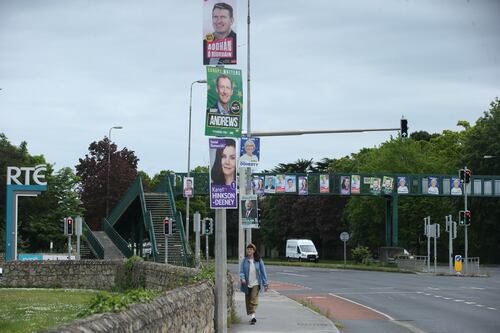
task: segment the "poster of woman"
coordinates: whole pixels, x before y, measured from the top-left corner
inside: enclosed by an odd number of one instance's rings
[[[345,195],[349,195],[350,193],[350,185],[351,181],[350,176],[341,176],[340,179],[341,185],[340,190],[340,194]]]
[[[360,192],[360,179],[361,181],[360,175],[352,175],[351,178],[351,193],[355,194],[359,194]]]
[[[397,190],[398,194],[407,194],[409,193],[409,189],[407,185],[408,184],[408,180],[407,177],[403,176],[398,176],[397,178],[398,182],[398,186]]]
[[[281,175],[276,175],[276,193],[284,193],[285,191],[285,176],[280,174]]]
[[[320,193],[329,193],[329,175],[327,174],[321,174],[319,178],[320,188]]]
[[[299,176],[299,195],[307,195],[308,193],[308,180],[307,176]]]
[[[258,195],[260,195],[264,194],[265,188],[264,177],[255,175],[253,177],[253,181],[254,193]]]
[[[210,168],[210,209],[222,209],[226,208],[237,209],[236,191],[237,187],[236,180],[236,170],[237,160],[236,143],[235,139],[227,138],[209,138]]]
[[[435,195],[439,195],[439,191],[438,178],[436,177],[428,177],[428,186],[427,193],[430,194]]]
[[[451,187],[450,194],[453,195],[461,195],[463,194],[462,189],[462,185],[459,178],[455,177],[452,177],[451,180]]]

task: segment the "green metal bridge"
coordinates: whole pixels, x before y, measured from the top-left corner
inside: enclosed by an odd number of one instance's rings
[[[350,174],[344,173],[253,173],[252,178],[252,186],[255,194],[266,196],[295,195],[315,195],[358,196],[378,196],[386,199],[386,246],[398,246],[398,210],[399,198],[404,196],[417,197],[465,197],[464,184],[460,184],[461,195],[452,190],[455,180],[459,179],[459,175],[435,174],[374,173],[354,173]],[[466,187],[468,197],[500,197],[500,176],[472,176]],[[296,190],[270,193],[259,193],[256,188],[259,179],[263,179],[266,185],[268,177],[280,177],[285,179],[293,178]],[[209,173],[190,173],[190,177],[194,177],[194,195],[209,195]],[[182,179],[188,175],[184,173],[178,173],[172,176],[172,181],[175,185],[174,190],[176,195],[182,195]],[[307,194],[299,192],[300,180],[307,179]],[[406,191],[398,189],[401,178],[405,180]],[[345,178],[349,178],[349,186],[348,190],[342,188],[342,184]],[[327,186],[320,186],[322,178],[327,180]],[[389,179],[391,186],[383,187]],[[378,182],[378,190],[374,187]]]

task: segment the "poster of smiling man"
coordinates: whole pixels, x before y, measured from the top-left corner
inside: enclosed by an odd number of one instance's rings
[[[209,141],[210,165],[210,209],[222,209],[226,208],[233,209],[237,209],[236,188],[237,190],[236,181],[237,155],[236,144],[236,140],[231,138],[210,138]]]
[[[243,111],[243,102],[242,77],[241,70],[219,67],[213,67],[207,66],[207,100],[206,113],[205,136],[233,137],[241,138],[241,119]]]
[[[203,0],[203,65],[237,64],[237,32],[235,19],[237,15],[236,10],[236,0],[226,0],[222,2],[218,0]]]

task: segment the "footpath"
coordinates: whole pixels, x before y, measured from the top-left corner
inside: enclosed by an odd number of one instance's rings
[[[256,315],[257,322],[254,326],[249,324],[249,316],[246,315],[244,294],[237,289],[234,294],[237,315],[240,319],[240,323],[232,325],[228,331],[231,333],[244,333],[248,332],[271,333],[281,332],[292,333],[298,332],[325,333],[340,333],[331,320],[319,314],[289,298],[271,289],[259,295],[259,304]]]

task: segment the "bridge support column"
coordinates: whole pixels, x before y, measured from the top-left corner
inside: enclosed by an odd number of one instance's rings
[[[394,246],[394,247],[398,246],[398,195],[392,196],[386,196],[385,223],[385,242],[386,246]]]

